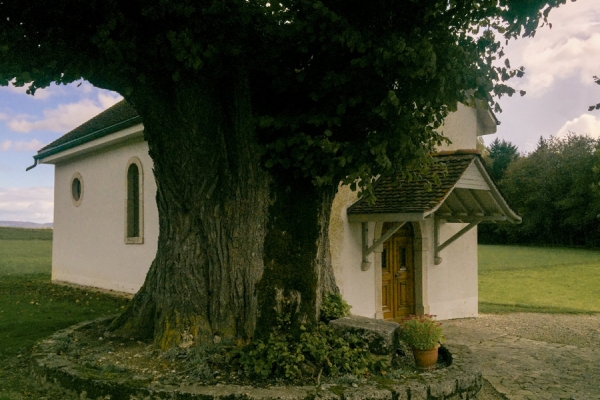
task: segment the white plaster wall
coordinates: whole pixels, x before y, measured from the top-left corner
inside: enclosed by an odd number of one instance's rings
[[[429,219],[425,225],[430,239],[427,260],[424,266],[427,270],[426,278],[427,290],[427,303],[430,313],[436,315],[439,320],[477,316],[478,311],[477,240],[477,228],[472,229],[446,248],[440,254],[442,261],[439,265],[434,265],[434,237],[433,233],[434,225],[433,219]],[[458,110],[447,117],[441,130],[443,134],[451,140],[452,144],[439,146],[438,151],[448,151],[470,149],[476,149],[476,136],[488,133],[480,120],[477,110],[458,103]],[[439,239],[441,244],[465,226],[464,224],[448,223],[441,222]]]
[[[336,282],[344,299],[352,306],[351,314],[374,318],[376,310],[376,290],[373,255],[370,256],[371,266],[367,271],[362,271],[361,267],[362,259],[362,232],[360,223],[349,223],[346,212],[347,208],[357,200],[357,192],[352,192],[348,186],[341,186],[333,202],[329,229],[331,256]],[[369,231],[372,242],[374,224],[370,223]]]
[[[438,151],[448,151],[470,149],[476,149],[476,137],[481,128],[479,123],[477,110],[459,103],[457,111],[448,115],[444,122],[444,125],[438,130],[453,142],[448,145],[445,144],[438,147]]]
[[[137,140],[90,154],[85,157],[55,165],[55,190],[52,280],[66,282],[124,292],[135,293],[143,283],[147,272],[156,254],[158,233],[158,214],[155,200],[156,186],[152,170],[152,162],[148,154],[148,146],[142,139]],[[144,227],[144,244],[124,244],[125,222],[126,169],[128,160],[135,155],[141,160],[143,169]],[[79,207],[75,207],[71,201],[70,184],[72,175],[76,172],[80,173],[83,181],[83,198]]]
[[[478,313],[477,228],[470,230],[439,253],[443,261],[439,265],[434,264],[434,247],[433,233],[434,223],[432,219],[427,219],[426,228],[430,235],[428,257],[427,263],[423,268],[427,268],[426,281],[428,286],[426,303],[429,307],[429,313],[437,315],[437,319],[442,320],[457,318],[476,317]],[[449,223],[440,222],[440,243],[442,243],[467,224]]]
[[[415,284],[421,286],[415,290],[420,291],[423,303],[417,302],[422,311],[437,315],[439,320],[477,316],[478,309],[477,246],[477,228],[472,229],[441,252],[442,263],[434,265],[434,220],[430,218],[422,222],[423,244],[422,251],[415,242],[415,251],[419,251],[422,258],[422,269]],[[376,251],[370,255],[371,267],[368,271],[361,271],[362,250],[361,223],[348,223],[346,209],[357,200],[357,195],[347,187],[341,187],[334,201],[330,223],[330,235],[332,259],[336,281],[345,300],[351,305],[353,314],[370,317],[375,317],[380,310],[377,310],[377,289],[381,284],[381,277],[376,275],[374,257],[380,257],[381,253]],[[453,142],[449,145],[439,146],[438,151],[448,151],[476,149],[476,136],[489,133],[490,128],[486,128],[481,121],[481,114],[474,108],[458,103],[458,110],[447,117],[440,131]],[[440,244],[466,225],[454,224],[442,223],[440,230]],[[369,223],[369,243],[372,243],[375,224]]]
[[[415,290],[418,306],[416,311],[433,314],[440,320],[470,317],[476,317],[478,312],[477,240],[476,228],[469,231],[441,252],[442,262],[438,265],[434,265],[434,218],[428,218],[421,223],[423,239],[415,238],[415,252],[419,252],[419,257],[415,257]],[[374,257],[381,257],[380,248],[369,256],[371,267],[366,271],[361,271],[362,251],[361,223],[348,223],[346,209],[357,200],[356,194],[346,187],[341,187],[334,201],[330,223],[330,235],[332,262],[337,283],[345,300],[352,306],[352,314],[369,317],[378,317],[378,303],[377,298],[378,290],[381,285],[381,277],[376,274],[377,264]],[[440,222],[440,244],[445,241],[466,225]],[[369,223],[369,243],[373,242],[375,223]],[[422,266],[417,265],[418,259],[422,259]]]

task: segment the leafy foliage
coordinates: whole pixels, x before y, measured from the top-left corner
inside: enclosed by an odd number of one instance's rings
[[[326,210],[340,182],[359,189],[371,200],[373,177],[384,173],[415,177],[432,165],[430,153],[445,140],[438,130],[459,102],[472,106],[480,101],[500,109],[492,98],[516,93],[507,83],[525,72],[521,68],[496,62],[504,57],[501,40],[531,34],[563,0],[433,0],[429,1],[297,0],[143,0],[61,1],[25,0],[0,2],[0,85],[26,86],[31,94],[53,83],[68,84],[84,78],[96,86],[118,92],[133,105],[142,118],[157,185],[160,228],[157,256],[148,279],[117,326],[142,338],[154,332],[158,347],[174,346],[186,327],[183,321],[194,321],[203,338],[225,329],[228,335],[253,336],[256,316],[255,297],[274,292],[270,271],[279,271],[290,257],[266,255],[240,267],[242,257],[219,253],[221,249],[236,249],[236,254],[259,255],[278,230],[306,237],[287,220],[284,227],[256,222],[273,217],[275,208],[286,208],[281,193],[312,193]],[[311,245],[294,252],[294,267],[305,282],[313,278],[316,247]],[[268,227],[251,241],[237,240],[239,232],[259,226]],[[229,269],[242,271],[235,280],[244,283],[245,290],[232,290]],[[237,298],[246,305],[239,307],[221,307],[221,300]],[[261,276],[265,286],[255,291],[256,279],[270,262],[273,268]],[[302,307],[316,308],[317,295],[310,294]],[[306,221],[315,220],[320,206],[306,211]],[[179,252],[172,237],[187,237]],[[214,237],[215,245],[201,247],[198,243]],[[269,210],[262,206],[274,198],[278,199]],[[268,329],[274,322],[268,313],[268,322],[260,325]],[[234,209],[243,222],[233,224]],[[256,189],[256,195],[241,194],[248,188]],[[237,200],[246,197],[250,200],[239,206]],[[166,326],[171,326],[176,334],[167,334]],[[201,257],[193,250],[204,247]]]
[[[426,314],[421,316],[413,315],[407,317],[401,321],[400,338],[402,340],[411,347],[420,350],[428,350],[432,349],[445,340],[441,323],[434,320],[435,316]]]
[[[493,227],[482,228],[481,243],[518,243],[600,247],[600,191],[600,164],[599,141],[586,136],[571,134],[564,138],[540,139],[536,150],[510,164],[499,184],[509,203],[523,218],[522,224],[514,226],[500,225]]]
[[[342,318],[348,315],[350,311],[351,307],[342,297],[340,293],[331,293],[329,292],[324,294],[320,311],[320,318],[322,322],[327,323],[332,320]]]
[[[496,138],[490,145],[487,150],[487,154],[484,158],[490,175],[494,181],[499,182],[503,177],[506,170],[510,164],[518,159],[519,155],[517,147],[510,142]]]
[[[406,173],[430,162],[427,155],[444,139],[436,130],[449,112],[456,110],[457,101],[473,105],[476,98],[487,102],[489,93],[499,96],[516,92],[506,82],[523,74],[523,68],[512,68],[508,60],[500,67],[494,62],[504,56],[499,38],[533,35],[540,21],[547,21],[549,11],[565,0],[532,0],[525,3],[515,0],[430,1],[388,2],[283,0],[279,2],[231,0],[226,1],[160,0],[81,2],[74,0],[63,1],[59,6],[42,1],[29,0],[25,2],[3,2],[0,6],[0,85],[28,86],[31,93],[52,83],[65,84],[84,78],[99,87],[115,90],[139,106],[155,95],[170,104],[199,77],[228,82],[242,78],[248,85],[257,130],[265,150],[264,166],[289,176],[307,178],[317,185],[358,184],[370,194],[372,176],[387,172]],[[151,122],[143,107],[138,108],[146,125]],[[94,24],[89,23],[89,15],[94,15]]]
[[[481,155],[484,159],[489,156],[489,153],[482,136],[477,136],[476,141],[476,149]]]
[[[342,336],[322,322],[313,330],[305,330],[297,337],[291,333],[291,315],[288,311],[278,314],[277,324],[266,341],[254,341],[243,349],[240,353],[240,363],[248,375],[263,378],[271,377],[288,379],[292,380],[301,378],[313,377],[318,380],[322,376],[337,376],[341,374],[363,375],[389,369],[389,359],[375,356],[370,353],[367,345],[361,338],[353,334]]]

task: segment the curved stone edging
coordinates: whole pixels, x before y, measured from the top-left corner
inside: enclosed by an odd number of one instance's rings
[[[371,385],[358,386],[325,384],[318,386],[281,386],[265,388],[247,386],[218,384],[210,386],[200,385],[168,385],[155,382],[146,384],[118,378],[109,380],[98,379],[77,368],[75,363],[66,357],[58,354],[58,345],[76,331],[95,321],[87,321],[58,332],[36,346],[32,355],[37,372],[46,379],[57,383],[66,388],[75,390],[80,394],[85,392],[85,398],[98,398],[115,400],[156,399],[246,400],[417,400],[476,399],[482,385],[481,366],[467,346],[457,345],[446,345],[452,356],[452,363],[449,367],[400,379],[391,379],[384,383],[375,382]]]

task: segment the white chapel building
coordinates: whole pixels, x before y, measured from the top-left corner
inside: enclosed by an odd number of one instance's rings
[[[442,131],[453,143],[437,150],[435,171],[445,169],[440,184],[427,191],[422,181],[399,182],[387,177],[380,177],[375,185],[376,202],[372,205],[362,201],[348,187],[341,187],[334,202],[329,229],[332,260],[337,283],[344,298],[352,307],[352,315],[397,320],[409,314],[435,314],[440,319],[478,316],[477,257],[477,224],[488,222],[520,223],[521,219],[508,205],[490,178],[476,149],[476,136],[495,133],[497,122],[493,114],[483,107],[475,109],[460,105],[458,111],[448,117]],[[141,286],[157,250],[158,230],[158,213],[155,201],[156,187],[141,118],[129,104],[122,101],[41,149],[34,157],[35,163],[55,165],[54,224],[52,280],[134,294]]]

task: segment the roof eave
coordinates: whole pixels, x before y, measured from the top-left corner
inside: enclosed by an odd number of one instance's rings
[[[130,127],[140,123],[142,121],[140,116],[136,116],[102,129],[90,133],[86,135],[68,142],[52,147],[40,150],[37,154],[32,157],[37,161],[48,157],[84,144]]]
[[[503,212],[506,217],[506,221],[515,224],[519,224],[522,222],[522,218],[513,210],[510,207],[491,178],[487,172],[482,162],[479,158],[475,158],[475,163],[487,184],[492,188],[491,193],[495,200],[501,208]]]
[[[359,214],[348,214],[348,222],[389,222],[412,221],[421,221],[428,217],[432,213],[428,212],[416,212],[412,213],[381,213]]]
[[[521,223],[522,219],[516,212],[511,209],[487,172],[479,156],[475,156],[462,173],[462,175],[473,162],[489,188],[485,190],[492,198],[498,209],[498,213],[493,215],[473,216],[468,215],[465,217],[453,215],[448,218],[448,221],[457,222],[471,222],[475,221],[484,222],[507,222],[515,224]],[[360,213],[353,213],[352,209],[361,202],[360,200],[349,208],[347,213],[349,222],[391,221],[417,221],[422,220],[436,213],[453,192],[460,178],[454,184],[434,206],[425,210],[409,213],[370,213],[366,212]]]

